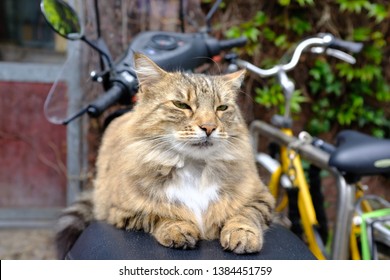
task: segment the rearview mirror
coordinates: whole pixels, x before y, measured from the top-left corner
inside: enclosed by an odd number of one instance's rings
[[[75,10],[65,2],[61,0],[42,0],[40,5],[42,13],[49,25],[53,28],[55,32],[64,37],[71,40],[76,40],[80,39],[84,36],[81,24],[78,16]]]

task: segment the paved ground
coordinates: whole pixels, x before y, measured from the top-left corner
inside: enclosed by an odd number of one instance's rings
[[[0,228],[0,259],[5,260],[45,260],[56,259],[55,249],[53,240],[54,234],[52,229],[33,229],[29,228],[25,229],[4,229]]]

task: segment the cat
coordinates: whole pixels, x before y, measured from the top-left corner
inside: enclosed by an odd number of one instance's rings
[[[58,240],[62,245],[62,257],[71,245],[64,236],[72,234],[75,239],[91,220],[101,220],[125,230],[141,230],[151,233],[162,246],[184,249],[195,248],[198,240],[203,239],[208,240],[219,239],[222,248],[239,254],[259,252],[262,248],[264,231],[270,226],[274,205],[274,201],[266,186],[262,182],[258,175],[246,125],[236,101],[246,70],[218,76],[164,71],[145,55],[134,54],[135,69],[139,83],[138,100],[134,110],[114,120],[108,127],[103,136],[97,159],[92,202],[87,199],[79,200],[80,211],[74,206],[65,211]]]

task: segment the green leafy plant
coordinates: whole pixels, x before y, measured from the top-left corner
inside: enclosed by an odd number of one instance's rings
[[[256,95],[254,100],[258,103],[261,104],[267,108],[271,108],[273,107],[277,108],[277,114],[284,114],[285,110],[285,97],[279,84],[273,81],[270,86],[259,87],[255,88]],[[302,111],[302,103],[307,101],[307,97],[303,96],[302,91],[296,89],[291,96],[290,104],[292,113],[297,114]]]
[[[313,5],[314,4],[314,0],[295,0],[295,2],[296,2],[301,6],[309,5]],[[278,0],[278,3],[283,6],[287,6],[291,4],[292,1],[290,0]]]
[[[243,36],[247,38],[249,42],[246,47],[245,50],[249,55],[253,55],[258,46],[259,37],[263,34],[261,30],[268,22],[268,18],[264,12],[258,11],[253,18],[240,24],[241,25],[230,27],[232,28],[228,29],[225,35],[228,38],[238,38]]]
[[[297,42],[308,36],[321,32],[328,32],[347,40],[359,41],[364,43],[363,51],[355,55],[357,62],[354,66],[329,57],[317,57],[313,55],[303,56],[305,66],[289,73],[296,83],[296,88],[301,89],[294,93],[292,104],[294,117],[304,116],[307,129],[314,134],[333,132],[346,128],[352,128],[366,131],[380,137],[390,137],[390,87],[388,83],[390,66],[388,62],[389,52],[388,39],[389,35],[387,23],[390,17],[389,11],[390,5],[385,0],[335,0],[325,1],[303,0],[279,0],[272,4],[259,4],[260,8],[253,17],[234,27],[229,28],[225,33],[229,38],[245,36],[249,39],[250,45],[239,54],[249,56],[249,61],[257,61],[256,65],[266,68],[275,64],[286,50],[290,49],[292,42]],[[279,86],[277,86],[275,80],[263,80],[254,86],[255,101],[266,108],[275,107],[280,114],[284,111],[284,98]]]
[[[384,138],[386,129],[390,128],[390,122],[386,118],[383,108],[374,108],[373,104],[390,101],[389,86],[382,80],[380,68],[370,65],[366,65],[359,68],[354,68],[348,64],[340,63],[336,65],[337,72],[335,72],[327,61],[318,59],[315,63],[313,67],[309,72],[312,79],[309,84],[310,91],[312,94],[313,101],[311,107],[314,114],[308,123],[308,128],[313,134],[317,134],[329,131],[332,125],[347,126],[357,126],[357,128],[371,127],[371,133],[376,136]]]

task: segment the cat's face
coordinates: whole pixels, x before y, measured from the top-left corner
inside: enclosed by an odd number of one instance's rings
[[[182,73],[168,73],[160,69],[146,57],[137,55],[136,60],[136,71],[141,84],[140,101],[139,107],[146,112],[149,108],[150,112],[144,124],[150,128],[149,133],[161,136],[161,140],[167,148],[193,158],[200,159],[216,156],[220,158],[227,157],[235,146],[235,140],[242,132],[243,121],[235,100],[244,75],[243,71],[223,76],[211,76]]]

